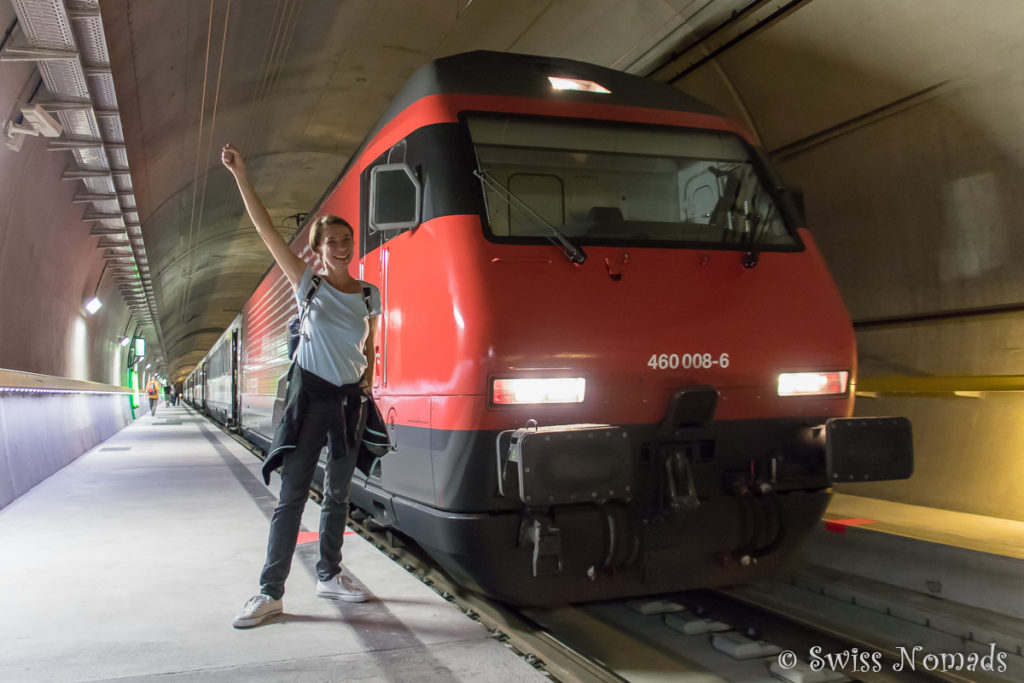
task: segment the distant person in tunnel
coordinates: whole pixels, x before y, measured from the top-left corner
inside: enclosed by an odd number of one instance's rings
[[[300,528],[301,516],[324,443],[329,446],[320,523],[316,594],[325,598],[355,602],[366,601],[366,594],[342,564],[341,548],[347,520],[350,483],[358,455],[360,412],[366,409],[374,368],[374,339],[381,307],[378,288],[353,278],[348,271],[355,251],[352,225],[337,216],[325,215],[316,220],[309,232],[309,246],[323,264],[318,275],[291,249],[275,228],[249,177],[240,152],[230,145],[223,146],[221,160],[233,175],[251,221],[293,288],[300,311],[305,307],[298,348],[289,371],[283,419],[276,430],[263,471],[266,482],[275,467],[282,465],[280,498],[271,521],[266,561],[260,577],[260,592],[249,600],[232,623],[237,628],[252,627],[283,611],[282,598]]]
[[[155,413],[160,394],[160,386],[154,378],[151,378],[148,383],[146,389],[150,406],[151,415],[155,417]]]

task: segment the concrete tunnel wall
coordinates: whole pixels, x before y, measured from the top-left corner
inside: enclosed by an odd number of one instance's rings
[[[82,220],[84,205],[71,203],[75,193],[81,189],[81,182],[59,180],[69,161],[66,152],[47,151],[47,138],[27,137],[17,153],[0,144],[0,368],[121,386],[125,367],[120,342],[130,314],[109,274],[100,279],[103,267],[102,252],[96,248],[98,238],[90,235],[90,225]],[[73,393],[30,395],[0,392],[0,508],[123,427],[131,419],[126,399]],[[34,63],[8,62],[0,63],[0,116],[4,121],[19,114],[18,107],[30,98],[38,81]],[[97,314],[89,316],[83,305],[96,291],[104,304]],[[15,16],[10,3],[0,3],[0,26],[7,28]]]
[[[954,0],[857,0],[814,0],[725,52],[714,65],[702,66],[677,84],[741,119],[750,121],[787,182],[805,191],[808,224],[828,262],[854,321],[1020,304],[1024,301],[1024,119],[1024,40],[1024,4],[1010,0],[965,3]],[[913,421],[916,453],[914,476],[909,481],[839,486],[841,492],[1024,521],[1024,457],[1024,395],[1007,391],[963,398],[952,394],[858,398],[856,411],[863,415],[903,414]],[[1013,313],[874,326],[857,331],[861,376],[905,376],[1020,375],[1024,366],[1024,313]]]
[[[120,385],[119,342],[130,315],[111,276],[105,274],[98,293],[105,306],[92,317],[85,312],[84,303],[95,292],[103,268],[102,251],[96,248],[98,237],[90,236],[90,224],[82,220],[85,205],[72,203],[73,196],[82,189],[81,181],[59,180],[69,163],[68,152],[47,150],[47,138],[26,136],[18,153],[0,145],[0,335],[0,368],[4,368]],[[0,114],[4,121],[19,114],[18,108],[31,97],[38,81],[34,63],[6,62],[0,65]],[[0,26],[8,27],[15,16],[8,2],[0,4]]]

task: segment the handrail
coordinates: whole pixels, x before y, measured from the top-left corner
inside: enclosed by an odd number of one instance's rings
[[[0,394],[7,393],[84,393],[107,394],[129,394],[136,393],[133,389],[119,386],[28,372],[5,369],[0,368]]]

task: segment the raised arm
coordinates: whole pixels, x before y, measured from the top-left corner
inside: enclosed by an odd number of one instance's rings
[[[294,289],[298,287],[307,264],[290,249],[287,243],[273,225],[269,215],[248,177],[245,164],[238,150],[228,143],[222,149],[221,160],[225,167],[231,172],[235,179],[250,219],[274,258],[285,274]]]

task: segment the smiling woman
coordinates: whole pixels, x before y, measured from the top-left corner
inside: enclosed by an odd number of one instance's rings
[[[321,518],[317,594],[322,597],[353,602],[365,601],[366,595],[341,564],[341,549],[347,517],[349,490],[367,410],[372,408],[369,386],[373,375],[373,342],[381,306],[378,288],[353,278],[348,272],[355,250],[352,225],[338,216],[324,215],[316,219],[309,232],[309,246],[323,268],[318,274],[293,252],[275,228],[250,180],[240,152],[229,144],[222,149],[222,163],[233,174],[251,220],[292,287],[297,303],[302,310],[299,345],[289,372],[283,417],[276,432],[262,472],[268,484],[271,472],[281,464],[281,493],[271,523],[266,564],[260,578],[260,592],[248,601],[232,624],[239,629],[254,626],[283,611],[282,598],[300,525],[302,512],[324,442],[329,445]]]

